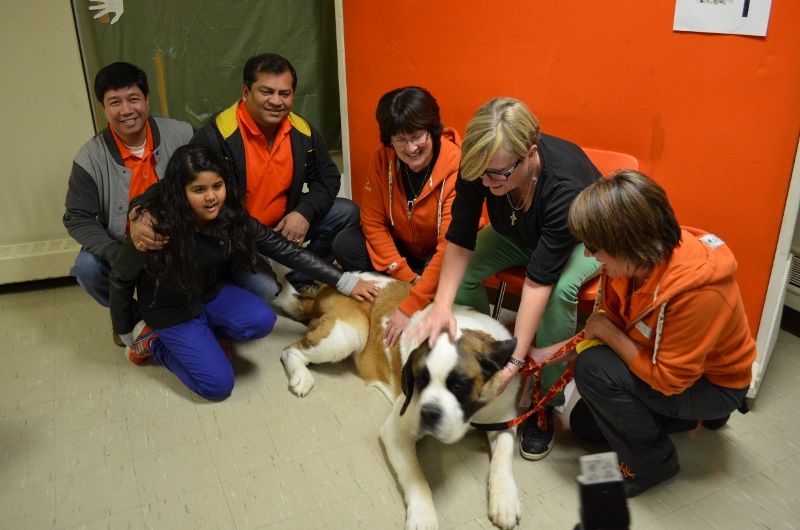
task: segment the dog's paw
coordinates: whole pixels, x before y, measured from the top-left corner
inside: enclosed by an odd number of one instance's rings
[[[286,368],[289,379],[289,386],[292,392],[300,397],[306,396],[311,390],[315,384],[315,380],[313,376],[302,361],[292,354],[291,350],[284,350],[281,356],[281,360]]]
[[[491,522],[503,530],[509,530],[517,526],[520,522],[522,513],[521,506],[515,487],[513,492],[497,492],[493,490],[490,494],[488,516]]]
[[[412,506],[410,505],[407,510],[407,514],[405,528],[407,530],[438,530],[438,518],[433,505],[420,505]]]

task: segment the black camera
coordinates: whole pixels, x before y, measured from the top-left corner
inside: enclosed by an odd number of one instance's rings
[[[581,521],[574,530],[629,530],[630,518],[624,492],[622,475],[618,468],[618,458],[615,452],[608,452],[580,457],[580,464],[581,474],[577,477],[579,488]]]

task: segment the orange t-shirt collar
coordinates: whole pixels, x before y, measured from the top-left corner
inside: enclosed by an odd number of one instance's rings
[[[125,166],[131,171],[129,187],[129,201],[134,198],[140,195],[153,184],[158,181],[155,164],[155,158],[153,154],[154,142],[149,119],[146,123],[146,140],[144,150],[141,158],[132,153],[130,149],[123,143],[114,130],[113,127],[109,127],[117,147],[123,160]]]

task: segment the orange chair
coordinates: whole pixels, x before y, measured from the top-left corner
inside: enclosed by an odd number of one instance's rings
[[[492,315],[495,319],[499,317],[504,296],[507,291],[517,294],[521,293],[525,278],[525,266],[515,266],[497,273],[486,282],[491,286],[493,282],[497,283],[497,295]],[[610,172],[620,169],[631,169],[638,170],[638,160],[631,155],[616,152],[597,149],[583,148],[584,152],[603,175],[607,176]],[[599,283],[599,276],[595,275],[583,284],[578,294],[578,311],[582,313],[592,313]]]

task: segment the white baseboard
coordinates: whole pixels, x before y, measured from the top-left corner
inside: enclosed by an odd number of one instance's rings
[[[71,238],[54,240],[42,241],[0,246],[0,284],[16,283],[53,278],[65,277],[69,275],[69,269],[73,264],[81,246]]]

